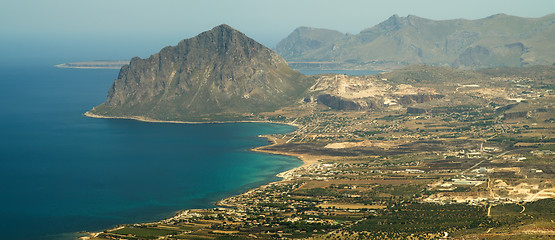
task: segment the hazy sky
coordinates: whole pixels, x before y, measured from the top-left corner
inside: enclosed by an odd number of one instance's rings
[[[503,13],[524,17],[540,17],[555,12],[555,0],[384,0],[380,1],[366,0],[148,0],[0,0],[0,31],[2,36],[0,50],[13,46],[34,45],[40,40],[45,48],[52,42],[69,44],[78,50],[84,43],[91,51],[92,57],[100,57],[104,51],[113,53],[113,56],[122,57],[138,55],[144,58],[146,53],[152,53],[167,45],[174,45],[181,39],[191,37],[222,23],[228,24],[269,47],[274,47],[277,42],[286,36],[298,26],[307,26],[334,29],[344,32],[357,33],[365,28],[373,26],[395,14],[402,16],[410,14],[436,20],[460,18],[477,19],[499,13]]]

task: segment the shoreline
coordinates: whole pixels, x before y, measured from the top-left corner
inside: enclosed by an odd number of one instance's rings
[[[218,200],[214,205],[216,206],[233,208],[233,206],[228,206],[222,203],[226,199],[247,193],[253,190],[269,185],[289,180],[286,176],[287,173],[296,171],[307,167],[318,162],[323,159],[323,156],[316,156],[304,154],[296,154],[285,152],[266,150],[262,149],[262,148],[278,144],[272,136],[268,135],[258,135],[258,137],[265,138],[270,142],[270,144],[253,148],[249,151],[255,152],[294,157],[303,162],[302,165],[274,175],[275,176],[281,178],[280,180],[266,183],[262,185],[249,189],[244,192]],[[222,121],[204,122],[171,121],[153,119],[141,116],[115,117],[104,116],[91,113],[89,111],[83,114],[86,117],[102,119],[116,119],[133,120],[151,123],[164,123],[187,124],[212,124],[235,123],[261,123],[280,124],[292,126],[299,128],[300,125],[293,123],[283,123],[267,121],[232,121],[226,122]],[[103,231],[110,231],[122,228],[122,226],[137,223],[129,223],[127,224],[121,224],[109,229],[103,229],[102,231],[96,232],[81,231],[80,234],[87,234],[87,236],[80,237],[79,239],[86,240],[96,237]],[[191,208],[189,209],[182,209],[177,211],[173,216],[149,223],[158,223],[168,221],[177,217],[184,213],[195,208]]]
[[[93,118],[104,119],[117,119],[130,120],[134,120],[142,122],[155,123],[164,123],[187,124],[213,124],[236,123],[264,123],[279,124],[293,126],[298,128],[300,125],[293,123],[274,122],[270,121],[258,121],[254,120],[234,121],[218,121],[196,122],[187,121],[169,120],[159,120],[146,117],[142,116],[123,116],[119,117],[113,116],[106,116],[94,114],[87,110],[83,115],[87,117]]]
[[[296,157],[304,163],[300,166],[277,174],[278,175],[291,171],[301,168],[309,166],[315,163],[317,163],[325,157],[321,156],[318,156],[306,154],[297,154],[293,153],[276,151],[262,149],[270,146],[274,146],[278,144],[272,136],[268,135],[259,135],[259,137],[266,138],[271,144],[254,148],[249,151],[277,155]],[[282,178],[284,177],[278,176]],[[284,179],[280,180],[283,181]]]
[[[76,69],[106,69],[117,70],[122,68],[120,67],[111,67],[93,66],[68,66],[63,64],[59,64],[54,66],[58,68]]]
[[[125,65],[129,64],[130,60],[96,60],[94,61],[71,62],[70,62],[54,65],[54,67],[60,68],[83,69],[112,69],[116,70],[120,69]]]

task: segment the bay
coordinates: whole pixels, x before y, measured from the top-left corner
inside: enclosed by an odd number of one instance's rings
[[[149,123],[128,120],[87,118],[81,114],[104,101],[107,91],[119,70],[58,69],[45,64],[31,67],[24,66],[0,67],[0,169],[0,239],[61,239],[74,236],[64,234],[84,230],[93,231],[108,228],[118,224],[154,221],[173,215],[178,210],[190,208],[211,208],[217,200],[278,179],[275,174],[298,166],[302,163],[296,158],[250,152],[251,148],[268,144],[260,135],[293,131],[295,127],[284,125],[260,123],[192,124]]]

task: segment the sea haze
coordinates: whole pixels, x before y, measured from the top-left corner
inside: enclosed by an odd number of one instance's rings
[[[53,63],[45,66],[0,68],[0,102],[2,106],[0,113],[0,159],[2,166],[0,170],[0,231],[3,239],[56,239],[65,238],[63,234],[83,230],[94,231],[125,223],[153,221],[171,216],[178,210],[189,208],[208,208],[221,198],[239,193],[262,184],[277,180],[275,174],[298,166],[302,163],[296,158],[250,152],[251,148],[267,144],[267,140],[256,136],[263,134],[291,132],[295,128],[285,125],[257,123],[209,124],[187,124],[147,123],[130,120],[94,119],[81,116],[84,112],[104,101],[107,91],[119,70],[60,69],[52,67]]]

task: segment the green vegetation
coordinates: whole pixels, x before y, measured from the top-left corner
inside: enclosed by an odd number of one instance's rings
[[[413,234],[434,232],[456,231],[483,226],[488,223],[488,219],[486,215],[486,210],[482,207],[454,204],[441,205],[433,204],[420,204],[414,203],[393,207],[375,216],[370,216],[365,220],[351,227],[352,231],[362,231],[371,232],[375,237],[382,233],[392,234],[394,233],[407,236]]]
[[[122,235],[129,239],[156,239],[160,236],[172,235],[181,232],[177,230],[170,230],[155,228],[148,227],[134,228],[130,227],[126,227],[115,231],[112,233]]]

